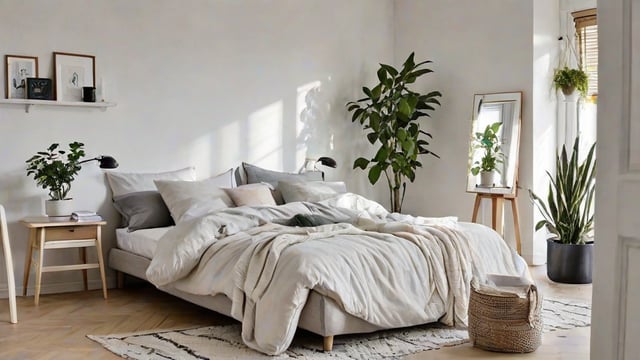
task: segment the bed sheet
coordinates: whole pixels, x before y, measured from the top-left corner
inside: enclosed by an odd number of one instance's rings
[[[117,246],[121,249],[147,258],[152,259],[156,249],[159,239],[170,229],[174,226],[170,226],[168,227],[153,228],[147,229],[142,229],[131,232],[126,228],[120,228],[116,229]]]

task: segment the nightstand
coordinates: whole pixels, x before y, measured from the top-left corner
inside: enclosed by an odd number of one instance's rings
[[[34,300],[38,306],[41,286],[42,273],[63,271],[82,270],[83,274],[84,289],[88,291],[87,274],[87,269],[99,268],[102,282],[103,296],[107,300],[107,289],[101,243],[101,226],[106,225],[106,221],[79,222],[70,220],[58,221],[45,217],[32,217],[21,220],[21,224],[29,229],[29,244],[26,254],[23,284],[23,296],[26,296],[29,276],[34,248],[38,251],[38,256],[35,262],[35,272],[36,278]],[[49,266],[43,266],[44,252],[50,249],[63,249],[66,248],[79,248],[80,264]],[[86,263],[86,247],[96,247],[98,263]]]

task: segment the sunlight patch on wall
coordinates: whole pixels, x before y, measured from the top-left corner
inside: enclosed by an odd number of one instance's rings
[[[199,177],[208,177],[211,173],[211,154],[214,153],[212,148],[211,135],[205,135],[194,140],[189,146],[188,153],[189,165],[194,166]]]
[[[247,158],[249,162],[271,169],[278,170],[283,168],[283,101],[277,101],[258,110],[249,115],[247,127],[247,143],[240,146],[246,146],[247,152]]]
[[[318,99],[322,83],[319,81],[312,81],[297,88],[296,107],[296,164],[303,164],[306,157],[316,158],[323,155],[314,153],[316,151],[314,143],[318,134],[318,122],[321,121],[321,107]]]

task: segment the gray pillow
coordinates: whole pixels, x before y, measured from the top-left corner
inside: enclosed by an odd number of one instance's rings
[[[133,231],[141,229],[171,226],[174,222],[167,207],[158,191],[144,191],[130,193],[114,197],[114,206],[121,215],[123,220],[122,225],[128,227],[129,231]]]
[[[277,190],[278,183],[280,180],[301,181],[322,181],[322,172],[318,171],[300,173],[302,174],[281,172],[264,169],[254,165],[248,164],[243,162],[242,164],[246,175],[246,179],[248,184],[265,182],[272,185],[276,190],[273,191],[273,196],[277,204],[283,204],[284,202],[282,195],[279,190]]]

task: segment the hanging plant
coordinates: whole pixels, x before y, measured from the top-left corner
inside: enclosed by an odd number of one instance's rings
[[[560,89],[564,95],[571,95],[576,90],[578,90],[582,97],[587,97],[588,85],[588,77],[587,73],[580,69],[573,69],[566,66],[563,68],[555,71],[553,81],[556,89]]]

